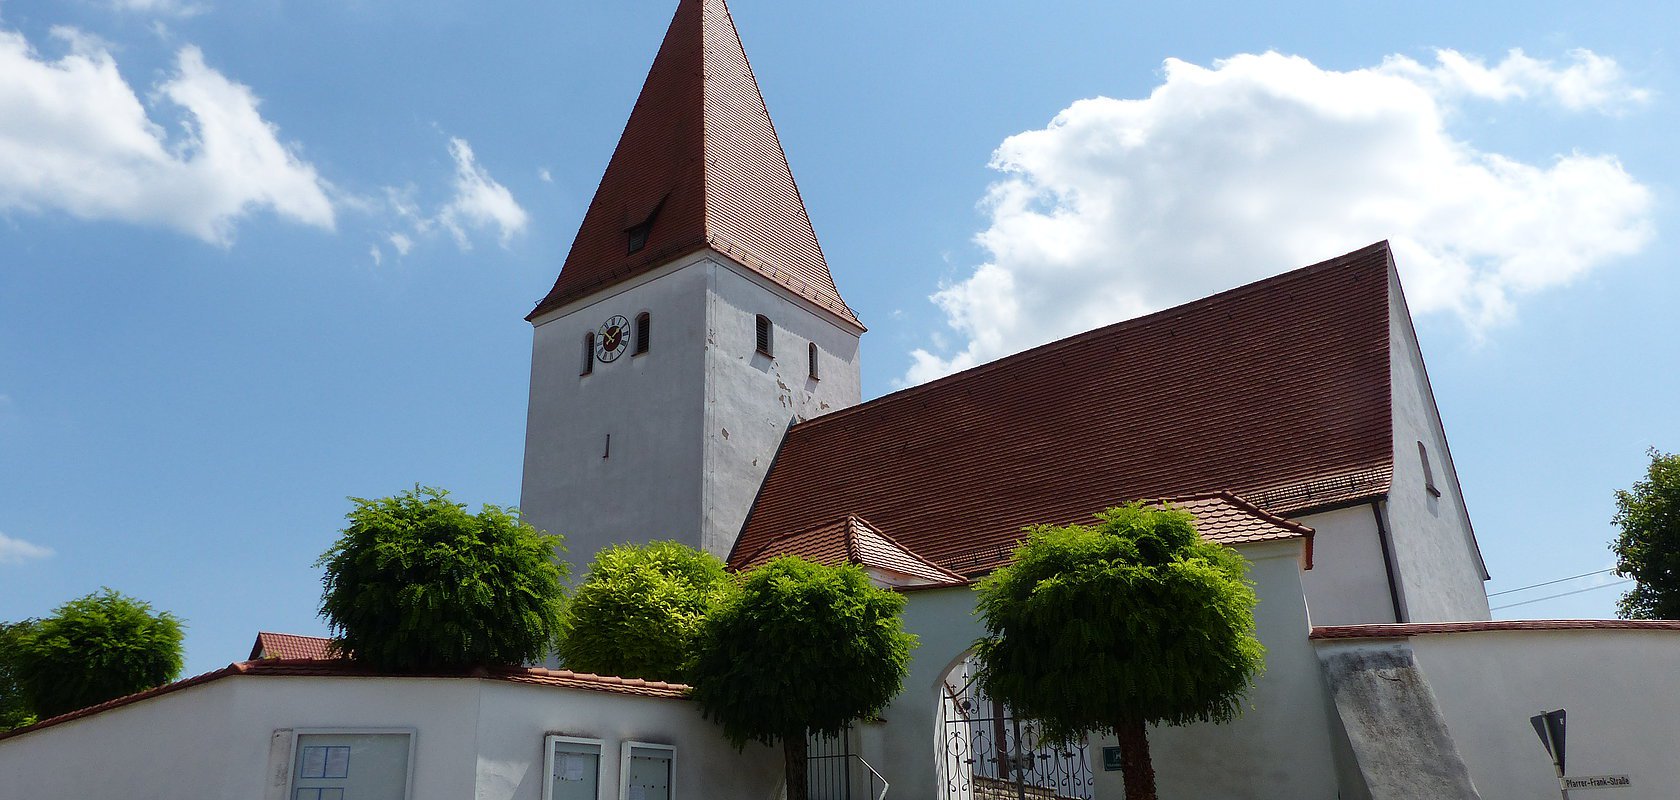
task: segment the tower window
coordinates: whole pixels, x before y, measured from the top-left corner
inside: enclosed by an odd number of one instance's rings
[[[628,230],[628,253],[633,254],[640,251],[646,247],[653,221],[649,220],[633,227]]]
[[[808,370],[809,378],[815,380],[820,378],[819,369],[819,350],[816,344],[813,342],[808,344]]]
[[[582,364],[580,375],[587,375],[592,372],[594,364],[595,335],[593,331],[584,333],[583,342]]]
[[[1417,445],[1427,492],[1434,497],[1441,497],[1441,492],[1437,487],[1434,478],[1427,449],[1423,442],[1419,441]]]
[[[756,319],[756,348],[759,353],[773,357],[773,327],[769,318],[763,315],[758,315]]]
[[[634,354],[639,355],[648,352],[650,345],[651,322],[649,312],[642,312],[636,317],[635,326],[636,337]]]

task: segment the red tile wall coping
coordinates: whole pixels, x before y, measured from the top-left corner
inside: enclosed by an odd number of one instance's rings
[[[1680,620],[1632,620],[1556,619],[1552,620],[1508,620],[1429,623],[1385,624],[1313,627],[1308,638],[1315,640],[1366,639],[1386,639],[1438,634],[1515,631],[1604,630],[1680,631]]]
[[[947,570],[972,577],[1002,565],[1026,526],[1090,521],[1092,513],[1127,500],[1227,490],[1278,516],[1385,498],[1393,470],[1392,393],[1390,383],[1390,251],[1385,241],[1346,255],[1160,312],[1071,337],[794,425],[785,437],[731,555],[731,562],[790,532],[809,530],[849,514],[865,518],[905,547]]]
[[[682,0],[554,286],[528,319],[708,247],[861,329],[861,323],[839,295],[725,0]],[[651,222],[643,248],[629,252],[629,229]]]
[[[474,670],[463,673],[395,673],[372,671],[345,660],[266,659],[235,663],[221,669],[40,721],[32,725],[0,734],[0,741],[91,716],[232,676],[287,677],[392,678],[464,679],[491,680],[667,699],[686,699],[691,688],[686,685],[532,667],[514,667]]]

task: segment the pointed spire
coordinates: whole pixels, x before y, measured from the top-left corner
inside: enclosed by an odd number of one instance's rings
[[[682,0],[554,287],[531,314],[530,318],[708,246],[852,324],[863,327],[838,293],[724,0]]]

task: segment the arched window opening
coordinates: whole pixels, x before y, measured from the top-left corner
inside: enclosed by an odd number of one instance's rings
[[[635,326],[636,337],[634,355],[640,355],[648,352],[650,345],[651,322],[649,312],[642,312],[636,317]]]
[[[584,333],[583,342],[582,367],[579,375],[587,375],[592,372],[595,360],[594,354],[595,346],[595,335],[593,331]]]
[[[819,362],[819,350],[816,344],[813,342],[808,344],[808,370],[809,378],[813,380],[820,379]]]
[[[756,321],[756,348],[758,352],[764,355],[773,357],[773,328],[770,319],[763,315],[758,315]]]

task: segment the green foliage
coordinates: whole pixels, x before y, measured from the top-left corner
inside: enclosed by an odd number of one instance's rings
[[[1042,723],[1049,738],[1068,740],[1141,723],[1186,724],[1197,721],[1227,722],[1240,714],[1242,697],[1264,666],[1264,649],[1256,637],[1252,611],[1258,599],[1246,577],[1246,561],[1234,551],[1198,537],[1191,514],[1176,510],[1152,510],[1133,504],[1099,513],[1097,526],[1035,527],[1010,564],[980,582],[977,612],[983,616],[988,636],[976,643],[981,686],[989,696]]]
[[[183,624],[168,612],[152,614],[151,605],[108,589],[69,601],[55,610],[54,615],[18,630],[11,630],[15,676],[31,711],[45,719],[168,683],[178,677],[182,667]]]
[[[873,586],[864,570],[854,566],[828,567],[786,555],[746,574],[740,592],[726,599],[703,623],[690,673],[695,698],[706,717],[720,724],[727,738],[739,748],[749,741],[803,744],[807,731],[837,734],[854,720],[876,716],[900,690],[917,637],[902,630],[903,596]]]
[[[666,681],[684,681],[684,664],[690,657],[693,641],[707,612],[727,597],[736,586],[719,558],[675,542],[653,542],[643,546],[619,545],[600,551],[567,605],[559,647],[561,661],[569,670]]]
[[[18,653],[23,637],[32,631],[36,621],[26,620],[18,623],[0,622],[0,733],[31,724],[36,720],[17,678]]]
[[[417,487],[393,497],[371,500],[356,498],[342,537],[316,563],[325,567],[320,611],[334,630],[337,650],[377,669],[397,671],[456,670],[475,666],[512,665],[543,659],[550,653],[561,615],[565,566],[555,560],[562,538],[537,532],[513,511],[487,505],[475,516],[448,499],[445,490]]]
[[[1616,573],[1636,579],[1635,587],[1621,598],[1618,609],[1623,617],[1642,619],[1680,619],[1680,455],[1662,453],[1653,448],[1649,453],[1651,461],[1646,478],[1635,483],[1630,491],[1616,491],[1617,510],[1612,521],[1622,529],[1612,547],[1618,559]]]

